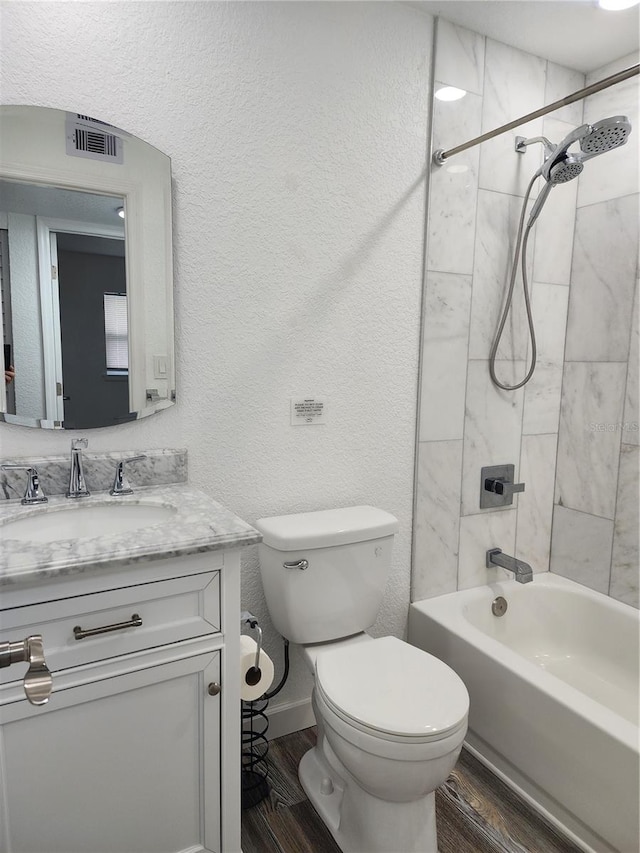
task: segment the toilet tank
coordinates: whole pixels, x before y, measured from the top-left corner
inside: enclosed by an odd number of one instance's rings
[[[259,547],[260,570],[267,604],[274,625],[280,634],[292,642],[303,644],[325,642],[359,633],[372,625],[380,607],[390,569],[394,535],[398,529],[398,519],[383,510],[368,506],[350,507],[259,519],[254,525],[262,534],[263,540]]]

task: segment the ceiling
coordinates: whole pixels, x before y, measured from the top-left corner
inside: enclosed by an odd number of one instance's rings
[[[575,70],[589,72],[627,55],[639,51],[640,33],[640,6],[617,12],[604,11],[598,7],[596,0],[433,0],[417,0],[410,5],[497,40]]]

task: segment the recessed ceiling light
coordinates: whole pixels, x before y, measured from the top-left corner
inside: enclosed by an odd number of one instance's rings
[[[626,9],[638,4],[640,0],[599,0],[599,4],[600,8],[610,11],[617,11]]]
[[[461,99],[466,95],[466,91],[452,86],[447,86],[441,88],[435,92],[435,97],[442,101],[453,101]]]
[[[125,212],[123,207],[120,207],[116,209],[116,211],[119,217],[123,219],[125,218]]]

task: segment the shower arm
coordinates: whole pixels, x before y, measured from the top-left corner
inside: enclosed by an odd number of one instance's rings
[[[515,140],[515,151],[524,155],[526,146],[535,143],[542,143],[545,150],[545,158],[555,160],[560,154],[565,153],[572,144],[583,139],[591,132],[592,128],[589,124],[583,124],[575,129],[563,139],[561,143],[555,145],[543,136],[532,137],[527,139],[518,135]],[[583,155],[581,153],[581,159],[585,159]]]
[[[549,156],[554,150],[555,146],[545,136],[539,136],[528,138],[520,136],[516,136],[515,141],[515,151],[518,153],[525,154],[525,148],[529,145],[537,143],[542,143],[545,149],[546,156]]]
[[[433,154],[433,162],[437,165],[444,165],[450,157],[467,149],[493,138],[532,120],[543,116],[560,108],[635,76],[640,73],[640,64],[636,64],[575,92],[547,106],[525,115],[454,148],[448,150],[438,149]]]

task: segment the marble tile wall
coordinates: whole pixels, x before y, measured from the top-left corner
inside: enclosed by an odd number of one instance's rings
[[[638,83],[635,78],[592,96],[585,103],[584,121],[591,122],[613,115],[628,115],[634,129],[626,145],[589,161],[578,181],[577,212],[568,317],[556,479],[551,560],[551,569],[638,608],[638,475],[639,471],[638,360],[638,218],[639,104]],[[637,57],[626,57],[589,75],[588,84],[637,62]]]
[[[609,593],[629,602],[633,561],[637,573],[637,506],[638,432],[632,428],[600,433],[583,427],[592,423],[637,423],[638,350],[637,295],[637,198],[619,189],[628,184],[617,174],[610,178],[602,172],[605,155],[587,163],[585,173],[596,165],[588,187],[577,180],[553,189],[531,235],[527,268],[537,336],[538,360],[534,378],[522,389],[511,393],[497,389],[489,379],[488,358],[509,275],[519,217],[526,187],[543,158],[542,146],[533,144],[522,155],[514,152],[515,136],[544,136],[557,142],[583,121],[583,102],[579,102],[452,157],[443,167],[432,167],[426,257],[412,588],[413,601],[489,582],[507,573],[485,567],[485,549],[496,546],[530,563],[536,573],[553,569]],[[433,149],[447,149],[585,86],[585,76],[439,19],[436,46],[435,89],[452,85],[468,92],[460,101],[434,101]],[[512,384],[525,376],[530,353],[520,276],[512,310],[498,354],[497,375]],[[526,488],[508,509],[479,510],[480,468],[485,465],[513,463]],[[594,102],[584,119],[633,112],[619,91],[610,104]]]
[[[515,392],[499,391],[489,379],[488,359],[511,266],[519,217],[527,186],[542,160],[542,145],[530,145],[522,155],[514,151],[515,135],[561,138],[583,120],[581,104],[568,107],[451,158],[443,167],[434,167],[431,177],[422,349],[421,393],[412,593],[414,600],[484,583],[504,574],[502,569],[485,569],[485,550],[496,546],[531,563],[535,571],[548,571],[563,361],[577,187],[569,184],[551,193],[530,243],[527,266],[534,309],[538,318],[538,367],[531,384]],[[584,76],[439,19],[436,52],[435,90],[444,85],[465,89],[466,97],[452,103],[434,99],[433,147],[445,150],[583,86]],[[497,375],[513,384],[525,375],[529,353],[526,317],[520,284],[498,354]],[[479,509],[480,470],[483,465],[512,463],[528,487],[508,510]]]

